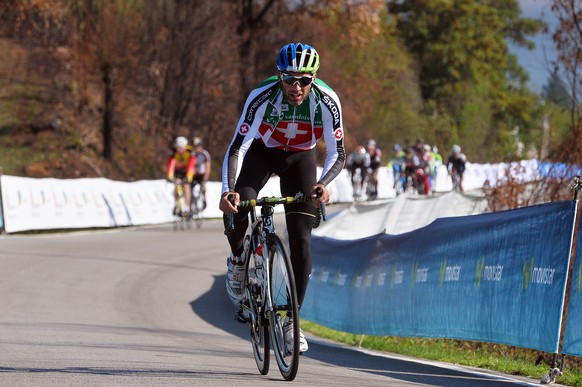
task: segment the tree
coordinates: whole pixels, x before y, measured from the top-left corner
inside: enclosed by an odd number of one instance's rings
[[[580,102],[582,95],[582,77],[580,73],[582,62],[582,26],[580,20],[580,15],[582,15],[582,2],[573,0],[553,0],[551,8],[558,18],[559,24],[553,35],[553,38],[558,51],[558,57],[556,65],[556,71],[564,74],[569,91],[571,104],[570,105],[570,116],[572,137],[576,141],[569,143],[574,145],[570,152],[566,153],[578,163],[582,160],[582,141],[581,137],[582,125],[582,113],[580,107]]]
[[[485,159],[494,153],[487,150],[499,146],[503,140],[502,132],[516,125],[528,125],[529,117],[523,115],[515,117],[507,114],[516,110],[513,105],[523,106],[522,100],[527,93],[519,93],[525,86],[526,79],[507,50],[506,38],[519,44],[530,45],[526,37],[540,30],[541,25],[534,20],[520,18],[517,1],[439,0],[395,0],[387,2],[390,13],[396,20],[399,34],[415,58],[418,66],[420,87],[427,106],[432,106],[435,114],[449,114],[454,118],[462,141],[477,137],[482,139],[480,143],[475,142],[465,147],[474,160]],[[475,92],[481,93],[489,108],[489,126],[482,125],[475,127],[465,120],[471,116],[463,112],[475,110],[465,106]]]

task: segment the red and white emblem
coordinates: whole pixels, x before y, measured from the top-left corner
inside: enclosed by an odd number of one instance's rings
[[[243,135],[247,134],[249,132],[250,128],[247,123],[243,123],[239,128],[239,133]]]
[[[337,129],[334,133],[334,137],[335,135],[336,140],[339,140],[343,138],[343,130],[341,128]]]

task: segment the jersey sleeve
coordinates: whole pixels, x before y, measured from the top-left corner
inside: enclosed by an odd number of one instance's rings
[[[318,182],[326,186],[339,175],[344,166],[346,159],[344,144],[344,131],[341,104],[338,97],[333,90],[322,87],[318,87],[321,93],[323,132],[326,149],[326,157],[321,176]]]
[[[266,108],[266,104],[271,96],[276,92],[278,86],[276,80],[272,82],[264,82],[251,92],[247,99],[242,113],[238,121],[235,133],[227,150],[223,161],[222,172],[222,193],[229,192],[234,192],[237,175],[243,158],[254,139],[257,135],[260,124]]]

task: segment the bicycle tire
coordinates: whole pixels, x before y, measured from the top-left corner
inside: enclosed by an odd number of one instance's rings
[[[270,344],[267,317],[265,311],[265,304],[262,299],[261,282],[261,274],[257,274],[257,261],[254,254],[249,253],[249,257],[246,264],[246,274],[247,299],[249,306],[250,321],[249,322],[249,334],[255,361],[260,374],[265,375],[269,372],[270,362]]]
[[[192,218],[195,222],[197,228],[200,228],[202,224],[202,220],[201,213],[203,210],[203,200],[201,191],[199,183],[192,185],[192,201],[191,208]]]
[[[280,372],[284,379],[291,382],[296,376],[299,364],[299,337],[300,327],[298,301],[293,271],[290,260],[287,254],[281,239],[276,235],[271,235],[267,242],[269,261],[269,272],[270,278],[269,289],[272,305],[269,318],[271,343]],[[291,351],[286,344],[283,325],[286,316],[293,320],[293,347]]]

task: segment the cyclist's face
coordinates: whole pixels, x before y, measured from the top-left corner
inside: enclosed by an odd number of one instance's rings
[[[290,103],[296,106],[301,104],[309,94],[312,84],[315,80],[316,74],[293,72],[280,72],[279,77],[281,88],[283,93]],[[301,83],[310,83],[302,87]],[[299,79],[301,77],[305,78],[303,80]]]

